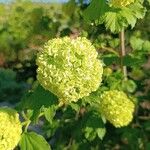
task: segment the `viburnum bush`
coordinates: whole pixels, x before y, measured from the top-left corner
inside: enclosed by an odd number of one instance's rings
[[[121,128],[128,126],[134,119],[134,113],[136,113],[137,99],[134,95],[137,86],[135,82],[129,78],[127,67],[140,63],[138,58],[146,56],[138,51],[136,53],[132,52],[126,55],[125,42],[125,38],[124,34],[126,29],[130,26],[133,28],[135,26],[137,19],[142,19],[145,15],[146,9],[143,4],[143,0],[125,0],[121,1],[117,0],[110,0],[106,1],[100,0],[92,0],[85,10],[81,13],[84,20],[93,25],[97,25],[104,24],[107,30],[121,38],[115,39],[109,39],[109,37],[98,36],[94,42],[85,37],[57,37],[46,42],[42,49],[38,52],[36,60],[37,68],[37,80],[33,85],[32,89],[22,98],[22,100],[15,110],[5,107],[0,108],[0,117],[1,121],[0,128],[0,150],[13,150],[15,147],[22,150],[48,150],[52,149],[61,150],[80,150],[88,149],[92,150],[107,149],[106,147],[100,145],[107,134],[107,127],[111,125],[111,128]],[[32,126],[37,125],[44,131],[42,135],[32,130]],[[132,37],[130,40],[130,47],[136,49],[137,47],[135,41],[137,37]],[[148,51],[149,42],[142,41],[141,48],[145,49],[146,54]],[[106,49],[112,53],[108,55],[102,55],[99,49]],[[105,47],[106,43],[102,42],[107,38],[109,44],[113,46],[110,48]],[[120,51],[115,51],[113,47],[119,47],[120,44]],[[110,68],[110,64],[114,64],[114,68]],[[100,45],[97,44],[100,39]]]

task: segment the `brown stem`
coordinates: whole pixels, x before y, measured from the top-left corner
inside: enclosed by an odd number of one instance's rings
[[[120,31],[120,35],[121,49],[120,54],[121,64],[121,68],[124,76],[124,80],[127,80],[127,68],[128,67],[124,66],[123,61],[124,56],[126,55],[125,46],[125,38],[124,29],[122,29],[121,33]]]

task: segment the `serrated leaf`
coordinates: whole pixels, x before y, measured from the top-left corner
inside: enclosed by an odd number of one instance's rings
[[[105,16],[105,20],[104,20],[107,31],[109,28],[110,31],[114,33],[117,32],[121,31],[122,29],[125,25],[124,21],[123,20],[122,16],[119,15],[118,11],[113,11],[115,12],[107,12]]]
[[[137,19],[141,19],[145,16],[146,10],[146,8],[141,4],[143,3],[137,2],[136,2],[131,5],[129,5],[129,8],[133,11],[134,15]]]
[[[21,150],[51,150],[50,146],[44,138],[44,137],[34,132],[25,132],[24,134],[23,132],[21,139],[19,143],[19,146]]]
[[[125,18],[129,25],[131,25],[132,28],[135,26],[137,19],[134,15],[133,11],[131,9],[124,7],[126,8],[123,8],[120,12],[123,18],[124,17]]]
[[[131,4],[131,5],[128,6],[130,7],[116,8],[110,8],[109,11],[106,12],[100,19],[99,24],[104,23],[107,30],[108,28],[111,32],[116,33],[120,32],[123,28],[127,28],[130,24],[132,28],[134,27],[137,20],[138,19],[142,19],[145,15],[146,9],[142,4],[141,2],[136,1],[136,2]]]
[[[90,21],[94,21],[100,18],[100,16],[104,15],[104,14],[109,8],[105,0],[92,0],[90,4],[87,8],[83,13],[83,15],[85,19],[85,20]]]

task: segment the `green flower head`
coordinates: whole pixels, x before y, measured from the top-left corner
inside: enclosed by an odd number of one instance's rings
[[[115,8],[124,7],[134,2],[136,0],[109,0],[109,3],[111,7],[117,7]]]
[[[76,101],[81,98],[85,96],[88,96],[92,91],[96,91],[101,83],[103,70],[102,66],[102,62],[98,59],[97,58],[98,52],[97,54],[96,50],[89,40],[85,38],[79,37],[75,39],[72,39],[68,37],[63,37],[65,38],[56,38],[48,41],[45,45],[43,49],[37,56],[37,63],[38,67],[37,72],[37,78],[40,84],[46,89],[57,95],[61,102],[74,101]]]
[[[104,115],[106,119],[116,127],[119,127],[126,126],[132,121],[134,109],[134,105],[133,103],[127,96],[124,92],[115,90],[110,90],[112,91],[105,91],[101,96],[100,110],[102,114],[103,115]]]
[[[15,110],[8,108],[0,108],[0,150],[13,150],[17,145],[21,137],[22,129],[21,123],[20,123],[19,119],[19,115]]]

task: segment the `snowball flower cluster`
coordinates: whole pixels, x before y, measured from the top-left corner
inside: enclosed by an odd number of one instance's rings
[[[14,150],[14,149],[17,145],[21,137],[22,129],[22,128],[21,124],[19,120],[19,116],[18,114],[15,110],[8,108],[0,108],[0,150]]]
[[[134,2],[136,0],[109,0],[109,2],[110,6],[115,7],[124,7]]]
[[[115,90],[110,90],[112,91],[105,91],[101,96],[100,110],[103,115],[104,115],[106,119],[116,127],[120,127],[128,125],[132,120],[133,116],[134,109],[134,105],[133,103],[127,96],[124,92]]]
[[[57,95],[57,96],[61,102],[77,101],[79,99],[85,96],[88,96],[92,91],[96,91],[101,83],[103,70],[102,66],[102,62],[97,58],[98,54],[96,50],[89,40],[83,37],[79,37],[75,39],[72,39],[68,37],[63,37],[65,38],[56,38],[48,41],[45,45],[43,49],[37,56],[37,61],[36,61],[38,66],[37,73],[37,78],[40,84],[46,89]]]

